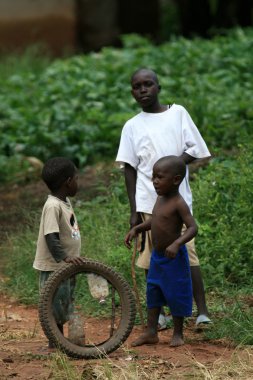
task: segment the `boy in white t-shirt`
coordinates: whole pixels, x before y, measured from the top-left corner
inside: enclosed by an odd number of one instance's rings
[[[124,163],[125,178],[131,211],[130,224],[131,228],[148,219],[151,215],[157,196],[152,184],[152,168],[156,161],[165,156],[171,155],[180,156],[188,164],[199,158],[209,157],[210,153],[200,133],[185,108],[177,104],[163,105],[159,103],[159,93],[161,89],[156,73],[147,69],[140,69],[133,74],[131,79],[132,95],[142,108],[141,112],[126,122],[123,128],[116,161]],[[204,287],[198,259],[195,251],[194,240],[186,244],[190,262],[194,298],[198,309],[197,326],[204,323],[210,323],[206,304]],[[152,248],[151,236],[146,232],[145,242],[137,262],[138,266],[148,272]],[[186,175],[180,186],[179,191],[192,212],[192,196],[189,184],[188,167]],[[162,314],[159,319],[160,328],[166,327],[166,322]]]
[[[62,157],[57,157],[48,160],[45,164],[42,171],[42,178],[51,192],[43,208],[41,219],[35,259],[33,265],[34,268],[40,271],[39,285],[41,289],[45,284],[50,274],[66,263],[80,264],[84,261],[80,256],[81,240],[78,226],[74,212],[68,197],[74,196],[78,189],[77,179],[78,179],[76,166],[69,160]],[[54,314],[58,328],[63,333],[63,324],[68,321],[69,315],[72,311],[72,302],[74,287],[74,282],[70,279],[63,282],[59,288],[53,302],[53,308]],[[53,344],[49,341],[49,349],[54,348]]]

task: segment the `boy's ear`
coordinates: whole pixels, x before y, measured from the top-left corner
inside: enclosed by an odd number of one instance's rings
[[[67,186],[69,186],[71,182],[72,178],[73,177],[71,177],[67,178],[67,180],[65,182]]]
[[[179,185],[180,184],[182,180],[182,176],[178,174],[179,175],[175,175],[173,181],[174,185]]]

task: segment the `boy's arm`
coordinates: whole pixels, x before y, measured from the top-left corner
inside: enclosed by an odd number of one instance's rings
[[[150,230],[151,228],[151,219],[153,218],[150,218],[150,219],[132,228],[128,233],[125,238],[124,242],[127,248],[131,249],[131,242],[133,239],[135,237],[141,232]]]
[[[188,242],[194,237],[197,235],[198,228],[194,218],[193,217],[188,206],[185,201],[181,198],[178,202],[178,212],[182,219],[182,220],[186,227],[186,229],[183,234],[178,237],[171,245],[166,248],[165,254],[166,256],[171,258],[175,258],[178,251],[181,245],[183,245]]]
[[[196,160],[196,158],[191,156],[191,155],[188,154],[184,152],[180,157],[182,158],[186,165],[187,165]]]
[[[132,228],[138,224],[142,222],[141,221],[140,215],[136,212],[136,199],[135,201],[136,188],[137,172],[130,164],[126,163],[125,162],[125,167],[124,171],[125,177],[125,182],[129,201],[130,207],[131,216],[130,217],[130,228]]]
[[[60,242],[59,233],[55,233],[57,232],[53,233],[52,233],[45,235],[46,242],[49,250],[56,262],[59,262],[63,260],[67,257],[67,255],[64,251],[62,247]]]
[[[54,232],[56,233],[52,233],[45,235],[46,242],[49,250],[56,262],[64,261],[67,263],[81,264],[83,262],[83,258],[79,257],[68,257],[68,256],[64,251],[62,247],[60,242],[59,233]]]

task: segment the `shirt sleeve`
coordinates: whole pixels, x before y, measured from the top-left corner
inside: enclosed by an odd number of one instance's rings
[[[132,134],[131,125],[128,123],[126,123],[123,128],[122,130],[120,142],[118,151],[116,159],[116,162],[123,163],[127,163],[131,165],[134,169],[136,169],[139,163],[139,159],[136,153],[133,139]]]
[[[59,230],[60,212],[60,208],[55,205],[51,205],[45,209],[44,212],[44,221],[43,230],[44,236],[51,233],[55,233],[60,232]]]
[[[184,152],[195,158],[203,158],[211,156],[211,155],[204,140],[201,135],[198,129],[191,118],[188,112],[183,107],[182,122],[183,140],[184,148]]]
[[[67,257],[67,255],[64,251],[60,242],[59,235],[58,233],[51,233],[46,235],[45,236],[45,237],[48,248],[56,262],[59,262],[63,260]]]

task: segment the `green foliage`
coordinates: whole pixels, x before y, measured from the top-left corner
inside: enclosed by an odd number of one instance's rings
[[[200,39],[190,40],[178,38],[158,46],[153,45],[147,40],[136,35],[123,37],[124,49],[105,48],[99,53],[94,53],[56,60],[45,69],[27,70],[27,67],[9,75],[3,75],[0,96],[0,131],[1,135],[0,150],[4,156],[9,157],[18,153],[30,156],[35,156],[43,160],[56,155],[63,155],[74,159],[80,166],[97,161],[103,157],[115,157],[122,127],[125,121],[137,112],[138,108],[130,94],[129,79],[133,71],[140,67],[146,66],[152,68],[158,72],[163,89],[161,93],[161,101],[167,103],[175,102],[186,106],[212,150],[218,147],[229,149],[253,135],[251,97],[253,88],[252,69],[252,53],[253,29],[243,30],[237,29],[222,37],[218,37],[208,41]]]
[[[206,331],[205,335],[207,339],[221,339],[225,337],[235,343],[243,345],[253,345],[253,331],[252,292],[252,287],[244,287],[242,290],[242,286],[234,287],[218,289],[220,290],[216,295],[214,301],[215,303],[212,311],[213,319],[215,322],[211,328]]]
[[[32,264],[36,249],[37,231],[32,231],[28,229],[10,239],[9,239],[3,249],[5,254],[4,258],[6,263],[5,272],[7,276],[6,282],[1,284],[1,288],[8,292],[13,296],[18,298],[23,304],[33,304],[37,303],[39,295],[38,286],[39,279],[36,272],[32,267]]]
[[[251,253],[253,244],[252,228],[253,224],[253,217],[251,207],[253,200],[252,188],[253,184],[253,161],[252,144],[250,143],[240,148],[240,152],[233,158],[227,159],[217,158],[212,161],[207,169],[201,172],[196,178],[192,186],[195,202],[194,211],[199,224],[199,234],[197,240],[197,245],[198,251],[208,282],[213,286],[220,285],[225,281],[232,283],[240,282],[246,284],[251,282],[251,277],[253,273],[253,257]]]

